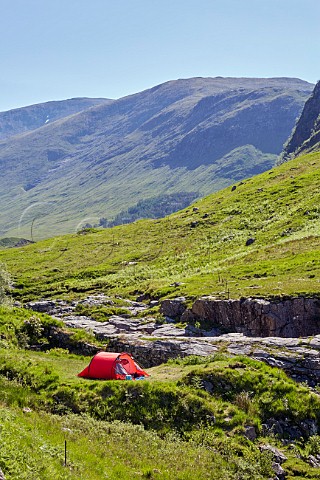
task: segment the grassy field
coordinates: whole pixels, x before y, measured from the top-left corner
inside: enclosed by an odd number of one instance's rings
[[[319,294],[320,286],[320,153],[300,157],[263,174],[244,181],[196,202],[193,206],[160,220],[148,220],[104,230],[91,230],[79,234],[56,237],[21,248],[0,250],[0,261],[6,265],[14,280],[13,296],[24,300],[42,297],[60,297],[71,298],[98,291],[113,295],[120,294],[133,298],[140,293],[147,293],[154,298],[182,295],[192,298],[207,294],[223,297],[259,296],[270,297],[301,294],[308,295]],[[248,239],[255,239],[252,244],[246,245]]]
[[[251,480],[268,479],[273,476],[271,452],[259,449],[261,445],[271,444],[281,449],[288,459],[283,465],[289,479],[320,479],[319,469],[309,466],[309,455],[320,455],[320,436],[314,435],[286,442],[280,435],[266,436],[262,425],[271,418],[300,428],[308,421],[320,422],[320,400],[318,395],[288,378],[283,371],[270,367],[263,363],[240,356],[229,357],[221,353],[206,358],[193,356],[174,360],[148,370],[152,377],[144,381],[90,381],[76,376],[88,364],[89,358],[71,354],[61,348],[38,352],[20,347],[26,339],[20,335],[30,318],[30,312],[2,307],[0,313],[0,468],[4,471],[7,480],[101,479],[105,478],[127,480],[140,478],[193,480],[204,479]],[[39,325],[45,328],[51,322],[57,326],[49,317],[38,315]],[[251,442],[244,433],[249,426],[255,429],[257,439]],[[43,330],[38,329],[38,346],[42,346]],[[67,464],[64,455],[65,440],[67,444]]]
[[[178,436],[173,434],[162,439],[153,432],[145,431],[142,426],[126,424],[119,422],[107,423],[83,417],[69,415],[64,418],[36,412],[25,413],[16,409],[7,409],[2,407],[0,415],[3,443],[0,448],[0,465],[5,463],[6,478],[10,480],[50,480],[60,479],[91,480],[111,479],[115,480],[146,479],[177,479],[181,480],[202,479],[220,479],[222,474],[224,479],[242,478],[250,479],[249,474],[254,475],[256,479],[267,478],[267,473],[271,474],[270,459],[247,442],[232,442],[226,438],[216,439],[221,451],[181,440]],[[64,467],[64,444],[67,440],[67,465]],[[237,448],[246,457],[238,460],[234,454]]]

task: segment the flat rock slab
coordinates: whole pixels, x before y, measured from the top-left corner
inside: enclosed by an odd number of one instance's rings
[[[183,328],[179,328],[174,324],[167,324],[159,325],[152,319],[147,320],[143,319],[127,318],[120,316],[111,316],[107,322],[99,322],[87,316],[67,315],[60,318],[68,328],[82,328],[88,331],[90,331],[97,336],[119,335],[126,333],[135,334],[135,336],[144,336],[149,335],[153,337],[173,337],[190,336],[188,329]]]
[[[298,339],[295,339],[282,349],[280,339],[278,344],[271,348],[265,337],[263,343],[256,338],[242,336],[238,337],[228,335],[208,338],[165,337],[147,340],[128,335],[111,339],[108,348],[114,351],[125,349],[130,352],[146,367],[155,366],[172,358],[194,355],[206,356],[215,354],[223,348],[223,352],[232,355],[245,355],[264,362],[273,367],[280,368],[297,381],[306,382],[314,388],[320,382],[320,351],[301,347]]]

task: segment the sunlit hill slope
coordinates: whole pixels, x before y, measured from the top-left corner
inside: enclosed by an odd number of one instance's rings
[[[6,264],[15,281],[14,296],[24,299],[35,297],[62,296],[70,297],[92,291],[103,291],[134,296],[144,292],[154,297],[182,294],[191,297],[206,294],[235,297],[246,296],[272,296],[298,294],[312,294],[319,291],[320,255],[320,152],[300,157],[255,177],[245,180],[196,202],[193,206],[160,220],[145,220],[109,229],[92,231],[45,240],[22,248],[0,251],[0,260]]]

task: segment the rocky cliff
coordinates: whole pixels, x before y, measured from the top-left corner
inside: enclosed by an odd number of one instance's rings
[[[224,331],[244,334],[250,336],[268,337],[272,336],[292,338],[320,334],[320,299],[302,297],[292,298],[281,301],[273,301],[258,299],[221,300],[211,297],[204,297],[195,301],[190,309],[186,308],[182,298],[162,301],[161,310],[164,316],[178,318],[183,322],[196,322],[205,323],[208,328],[218,328]]]
[[[307,101],[297,124],[283,152],[283,160],[287,160],[293,156],[297,156],[303,153],[320,150],[320,80],[316,86],[311,96]]]

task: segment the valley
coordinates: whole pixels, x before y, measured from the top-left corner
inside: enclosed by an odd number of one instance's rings
[[[51,181],[56,198],[60,198],[59,181],[66,194],[66,211],[30,212],[20,220],[21,236],[15,234],[14,215],[24,205],[18,195],[1,217],[13,217],[2,223],[6,237],[0,244],[0,480],[131,479],[133,478],[195,480],[299,480],[320,478],[320,154],[316,134],[318,85],[303,109],[304,110],[285,148],[303,131],[306,149],[285,152],[275,165],[283,140],[275,135],[274,102],[288,107],[288,96],[280,88],[290,88],[292,97],[307,97],[308,84],[293,79],[272,80],[266,88],[264,80],[196,79],[168,83],[126,99],[105,101],[26,133],[18,133],[2,142],[6,180],[13,189],[23,180],[31,182],[26,191],[29,201],[43,189],[49,197]],[[198,192],[193,203],[160,219],[133,218],[136,211],[153,207],[157,202],[140,201],[126,174],[153,168],[154,181],[160,182],[162,169],[170,173],[164,190],[151,188],[163,200],[172,201],[173,192]],[[77,376],[97,351],[129,351],[151,376],[143,381],[88,380]],[[106,184],[99,165],[105,165],[105,141],[113,143],[114,180],[122,179],[126,187],[123,201],[120,193],[109,217],[99,212],[97,223],[91,215]],[[145,146],[145,164],[140,151],[130,159],[124,143],[118,142],[118,128],[130,138],[131,152],[140,144]],[[123,218],[131,211],[133,222],[101,229],[99,216],[114,221],[117,213]],[[168,122],[178,135],[175,139],[160,132]],[[148,193],[150,177],[141,177],[140,189]],[[86,191],[92,203],[86,211],[80,209]],[[272,147],[261,132],[270,128],[270,138],[274,140]],[[31,162],[31,144],[36,146],[36,162]],[[18,165],[18,155],[25,151],[25,164]],[[63,182],[77,192],[78,204]],[[214,170],[209,187],[202,181]],[[91,183],[92,168],[101,181]],[[211,112],[197,127],[192,122]],[[96,139],[104,153],[99,161]],[[238,142],[226,145],[223,135]],[[285,128],[289,137],[294,122]],[[209,148],[216,144],[216,159]],[[49,173],[47,161],[57,169]],[[179,116],[181,121],[173,125],[172,118]],[[78,138],[71,136],[75,124]],[[215,108],[224,114],[214,117]],[[48,224],[56,234],[49,236]],[[233,114],[225,108],[232,103]],[[15,178],[8,165],[12,161]],[[33,238],[28,233],[32,222]],[[54,218],[62,220],[58,228]]]

